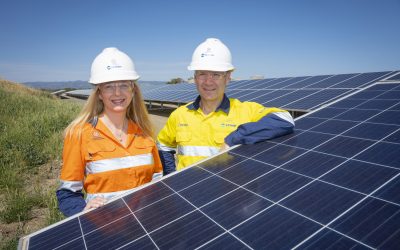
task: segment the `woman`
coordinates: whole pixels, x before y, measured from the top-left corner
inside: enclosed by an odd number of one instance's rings
[[[56,193],[60,209],[67,217],[79,212],[104,205],[109,199],[152,180],[153,175],[158,176],[162,169],[152,129],[139,87],[136,82],[139,77],[135,70],[133,62],[127,55],[116,48],[106,48],[96,57],[92,64],[90,82],[95,86],[80,114],[65,130],[64,134],[63,163],[60,180],[61,184]],[[87,195],[84,201],[83,189]]]

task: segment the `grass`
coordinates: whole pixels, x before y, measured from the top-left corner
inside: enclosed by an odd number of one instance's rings
[[[56,222],[64,218],[58,210],[55,196],[56,182],[60,168],[60,162],[62,147],[62,131],[77,114],[82,106],[78,104],[59,100],[47,92],[28,88],[21,85],[4,80],[0,80],[0,196],[0,249],[16,249],[19,237],[37,230],[42,227]]]

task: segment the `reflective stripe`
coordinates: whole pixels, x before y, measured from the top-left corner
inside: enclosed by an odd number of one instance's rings
[[[79,191],[83,189],[83,181],[68,181],[60,180],[60,185],[58,189],[58,190],[63,189],[69,190],[73,192],[75,192]]]
[[[88,202],[93,199],[97,197],[101,197],[106,199],[109,200],[115,197],[123,194],[128,191],[132,190],[133,189],[129,189],[127,190],[119,191],[115,192],[103,193],[87,194],[85,201]]]
[[[285,111],[281,112],[274,112],[273,114],[284,120],[289,122],[294,125],[294,121],[292,116],[290,115],[291,114]]]
[[[176,148],[169,147],[164,144],[163,144],[158,141],[157,142],[157,148],[162,151],[176,151]]]
[[[160,172],[158,173],[154,173],[152,176],[152,181],[155,181],[162,178],[163,174],[164,173]]]
[[[179,155],[192,156],[201,156],[208,157],[216,154],[220,151],[220,147],[203,146],[178,146],[178,153]]]
[[[119,158],[108,159],[96,161],[93,161],[86,164],[86,173],[87,175],[92,174],[115,170],[140,166],[145,165],[150,165],[154,163],[153,157],[151,153],[147,153],[149,154],[144,154],[140,155],[130,156]]]

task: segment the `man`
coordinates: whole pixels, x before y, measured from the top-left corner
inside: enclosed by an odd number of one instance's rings
[[[284,135],[292,132],[294,127],[294,120],[287,111],[276,108],[266,108],[260,104],[253,102],[243,102],[226,96],[225,89],[231,78],[231,74],[234,69],[229,49],[219,40],[214,38],[209,38],[195,49],[188,69],[194,71],[194,78],[199,95],[195,101],[177,109],[171,114],[165,126],[159,133],[157,143],[163,167],[164,176],[176,170],[180,170],[196,162],[237,144],[250,144]],[[174,153],[177,153],[177,167],[176,169]]]

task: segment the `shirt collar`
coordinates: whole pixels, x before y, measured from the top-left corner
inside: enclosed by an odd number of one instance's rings
[[[222,101],[218,107],[217,107],[216,111],[218,111],[220,110],[228,114],[230,109],[230,101],[226,94],[224,94]],[[188,105],[187,108],[190,110],[198,110],[200,107],[200,102],[201,98],[200,95],[199,95],[194,102]]]

